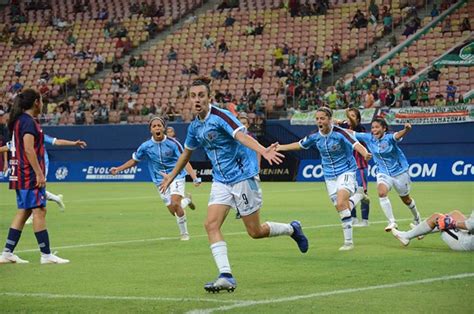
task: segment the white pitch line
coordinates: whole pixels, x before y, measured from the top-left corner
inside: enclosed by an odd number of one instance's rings
[[[461,274],[439,277],[411,281],[407,281],[389,284],[377,285],[357,288],[353,288],[321,292],[304,295],[299,295],[291,297],[286,297],[275,299],[271,299],[256,301],[244,301],[244,302],[231,305],[222,306],[214,308],[202,309],[196,309],[186,313],[189,314],[207,314],[219,311],[225,311],[238,308],[241,308],[259,305],[280,303],[298,301],[298,300],[316,298],[344,294],[367,291],[402,287],[414,285],[431,283],[441,281],[469,278],[474,277],[474,273],[465,273]]]
[[[132,196],[128,197],[104,198],[95,198],[66,200],[66,203],[77,203],[100,202],[116,201],[133,200],[157,199],[157,196]],[[263,191],[263,195],[271,193],[300,192],[306,192],[318,190],[323,190],[323,188],[315,186],[316,187],[305,189],[283,190],[275,190]],[[10,202],[0,203],[0,206],[7,206],[16,205],[15,201]],[[196,192],[191,195],[209,195],[209,192]]]
[[[158,238],[142,239],[107,242],[95,243],[83,244],[55,247],[51,249],[57,250],[61,249],[71,249],[100,246],[117,245],[135,243],[142,243],[149,242],[162,241],[177,240],[177,237],[160,237]],[[318,229],[336,227],[340,227],[340,224],[328,224],[326,225],[319,225],[313,226],[303,227],[303,229]],[[38,251],[38,248],[34,248],[32,249],[27,249],[15,251],[17,253],[34,252]],[[226,233],[225,236],[246,235],[248,232],[234,232],[232,233]],[[382,224],[387,222],[385,221],[374,221],[369,224]],[[202,238],[207,237],[207,234],[203,235],[197,235],[191,237],[193,238]],[[400,219],[397,221],[408,221],[413,219]]]
[[[92,295],[68,294],[33,293],[5,292],[0,292],[0,296],[17,297],[36,297],[50,299],[82,299],[105,300],[132,301],[156,301],[185,302],[202,302],[225,303],[231,303],[231,304],[247,302],[242,300],[224,300],[205,298],[183,298],[161,297],[156,297],[126,296],[114,296]]]

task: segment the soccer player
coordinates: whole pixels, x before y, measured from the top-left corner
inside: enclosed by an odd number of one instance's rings
[[[45,170],[44,153],[44,137],[42,129],[36,119],[41,112],[43,105],[40,93],[32,89],[27,89],[15,97],[15,102],[11,109],[10,118],[8,125],[12,138],[10,165],[10,189],[16,190],[18,210],[10,227],[5,247],[0,257],[0,263],[29,263],[13,253],[15,248],[19,241],[25,223],[30,215],[34,215],[33,229],[41,252],[40,264],[60,264],[69,263],[68,259],[63,259],[51,253],[48,232],[46,226],[46,199],[45,192],[46,180],[44,174]]]
[[[75,146],[79,147],[83,149],[87,146],[87,142],[79,140],[72,141],[61,139],[54,138],[44,133],[44,142],[55,146]],[[61,211],[65,211],[65,205],[63,201],[63,194],[56,195],[46,190],[46,199],[49,201],[54,201],[60,207]],[[45,167],[45,178],[47,178],[49,167],[49,158],[45,145],[44,149]],[[33,215],[31,215],[26,222],[26,224],[31,224],[33,220]]]
[[[474,251],[474,210],[469,218],[465,217],[460,211],[455,210],[446,215],[438,213],[433,214],[429,218],[417,225],[409,231],[403,232],[396,229],[392,229],[392,233],[404,246],[408,246],[411,239],[438,231],[441,231],[441,238],[452,250],[459,251]]]
[[[411,124],[406,123],[403,130],[393,133],[388,133],[388,126],[385,120],[381,118],[377,118],[372,121],[371,130],[371,134],[356,132],[355,135],[356,139],[365,143],[374,156],[374,160],[378,170],[377,177],[377,188],[380,204],[389,222],[384,231],[389,232],[398,226],[394,217],[391,202],[387,196],[392,187],[396,190],[404,204],[409,208],[414,218],[412,225],[418,225],[420,222],[420,215],[416,206],[415,200],[410,197],[410,193],[411,181],[408,172],[409,165],[405,156],[398,144],[403,138],[412,128]]]
[[[173,127],[169,126],[166,129],[166,136],[170,138],[176,138],[176,136],[175,129]]]
[[[155,115],[149,122],[149,128],[152,138],[141,144],[130,160],[118,167],[112,167],[111,172],[114,176],[119,172],[135,166],[139,162],[147,159],[149,172],[154,184],[158,187],[163,179],[163,173],[168,173],[172,170],[183,151],[181,144],[176,140],[165,135],[166,123],[164,119]],[[169,188],[163,191],[159,191],[161,198],[171,214],[176,217],[177,223],[180,233],[180,240],[185,241],[190,239],[187,227],[186,213],[184,209],[188,206],[192,209],[196,209],[192,201],[190,195],[185,197],[185,181],[186,171],[181,171],[177,177],[172,183]],[[187,162],[186,169],[193,180],[195,186],[200,186],[201,180],[196,175],[191,165]]]
[[[188,128],[184,151],[178,160],[175,167],[171,173],[165,174],[160,189],[165,192],[190,159],[193,151],[200,147],[204,148],[213,166],[213,180],[205,225],[213,257],[219,271],[219,276],[215,281],[205,284],[204,289],[209,292],[218,292],[222,290],[233,291],[236,287],[236,282],[232,274],[227,251],[227,245],[224,239],[221,229],[230,208],[234,208],[240,213],[243,222],[249,235],[255,239],[285,235],[291,236],[297,243],[301,252],[305,253],[308,249],[308,242],[298,221],[293,221],[288,224],[272,222],[260,223],[259,211],[262,205],[262,193],[259,183],[257,160],[254,153],[250,153],[249,149],[261,154],[271,164],[281,162],[282,155],[275,151],[276,143],[268,148],[262,146],[254,139],[246,134],[245,127],[229,112],[211,105],[210,78],[197,78],[191,85],[189,89],[189,98],[193,106],[193,112],[197,115]]]
[[[353,154],[353,149],[358,152],[367,160],[371,159],[371,154],[344,129],[332,124],[332,112],[329,108],[321,107],[316,111],[316,121],[320,132],[312,133],[298,142],[278,146],[276,151],[288,151],[315,148],[320,152],[324,175],[325,180],[329,196],[341,218],[344,238],[344,245],[338,249],[342,252],[354,249],[351,210],[363,197],[363,193],[355,193],[357,188],[356,177],[357,166]]]
[[[369,224],[368,218],[369,220],[370,200],[367,195],[368,183],[367,177],[368,175],[368,163],[361,154],[354,150],[353,154],[356,161],[357,166],[356,177],[358,186],[357,193],[362,193],[363,197],[361,201],[361,221],[358,221],[357,217],[356,208],[357,204],[353,204],[354,206],[351,212],[351,215],[353,219],[353,227],[367,227]],[[347,128],[356,132],[366,132],[365,128],[361,125],[361,116],[360,111],[356,108],[350,108],[346,110],[347,122],[343,121],[344,122],[338,123],[342,128]]]

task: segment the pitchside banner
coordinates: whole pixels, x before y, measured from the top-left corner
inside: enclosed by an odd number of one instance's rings
[[[384,118],[389,125],[402,125],[406,123],[417,124],[429,124],[452,123],[474,122],[474,105],[457,105],[455,106],[433,107],[416,107],[400,108],[380,109],[378,115]]]
[[[299,112],[297,111],[292,117],[290,121],[291,125],[316,125],[316,111],[304,112]],[[367,124],[371,122],[373,118],[376,113],[377,109],[373,108],[361,110],[361,121],[363,124]],[[338,110],[333,110],[333,119],[340,120],[347,120],[346,111],[342,109]]]
[[[474,181],[474,157],[468,157],[464,158],[460,157],[461,158],[411,158],[408,160],[410,165],[409,170],[409,174],[413,181]],[[297,176],[297,181],[317,182],[324,181],[323,171],[320,160],[301,160]],[[369,164],[369,180],[374,182],[376,178],[377,167]]]
[[[470,39],[454,48],[453,50],[448,53],[444,55],[434,62],[434,65],[439,66],[474,66],[474,40]]]

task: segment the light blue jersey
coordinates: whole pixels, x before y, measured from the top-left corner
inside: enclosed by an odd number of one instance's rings
[[[47,152],[46,145],[44,145],[44,150],[45,168],[45,177],[47,177],[49,166],[49,157]],[[44,137],[44,144],[48,143],[46,144],[54,145],[54,144],[57,139],[45,134]]]
[[[392,177],[396,176],[407,171],[409,166],[406,158],[404,154],[397,144],[401,139],[397,141],[392,133],[385,133],[379,140],[370,133],[359,133],[355,132],[355,137],[366,144],[368,148],[373,155],[379,173],[383,173]]]
[[[326,134],[319,132],[308,135],[299,142],[300,146],[304,149],[308,149],[312,147],[316,148],[320,152],[322,165],[325,179],[330,180],[336,179],[340,175],[346,172],[356,172],[357,168],[355,159],[353,155],[353,148],[358,142],[345,130],[337,126],[332,126],[330,133]]]
[[[189,126],[185,146],[188,150],[194,150],[200,147],[204,148],[213,166],[213,180],[225,184],[233,184],[250,178],[258,175],[258,164],[256,154],[252,152],[234,138],[237,132],[241,131],[245,132],[245,128],[230,112],[210,106],[209,111],[204,120],[200,120],[198,116]]]
[[[173,169],[178,159],[183,151],[183,149],[180,143],[174,139],[165,136],[165,138],[161,141],[157,141],[152,138],[149,140],[141,144],[137,151],[133,153],[132,157],[135,161],[139,162],[144,160],[148,160],[148,169],[153,182],[158,185],[162,182],[163,178],[160,173],[163,172],[169,174]],[[176,179],[181,179],[186,176],[186,172],[183,169],[176,177]]]

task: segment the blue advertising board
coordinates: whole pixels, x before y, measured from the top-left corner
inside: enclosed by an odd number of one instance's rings
[[[410,165],[408,172],[413,181],[474,181],[474,157],[460,157],[458,158],[409,158],[408,161]],[[296,181],[307,182],[313,182],[324,181],[324,176],[320,160],[307,160],[300,161]],[[376,181],[377,167],[370,163],[369,168],[369,181]]]

